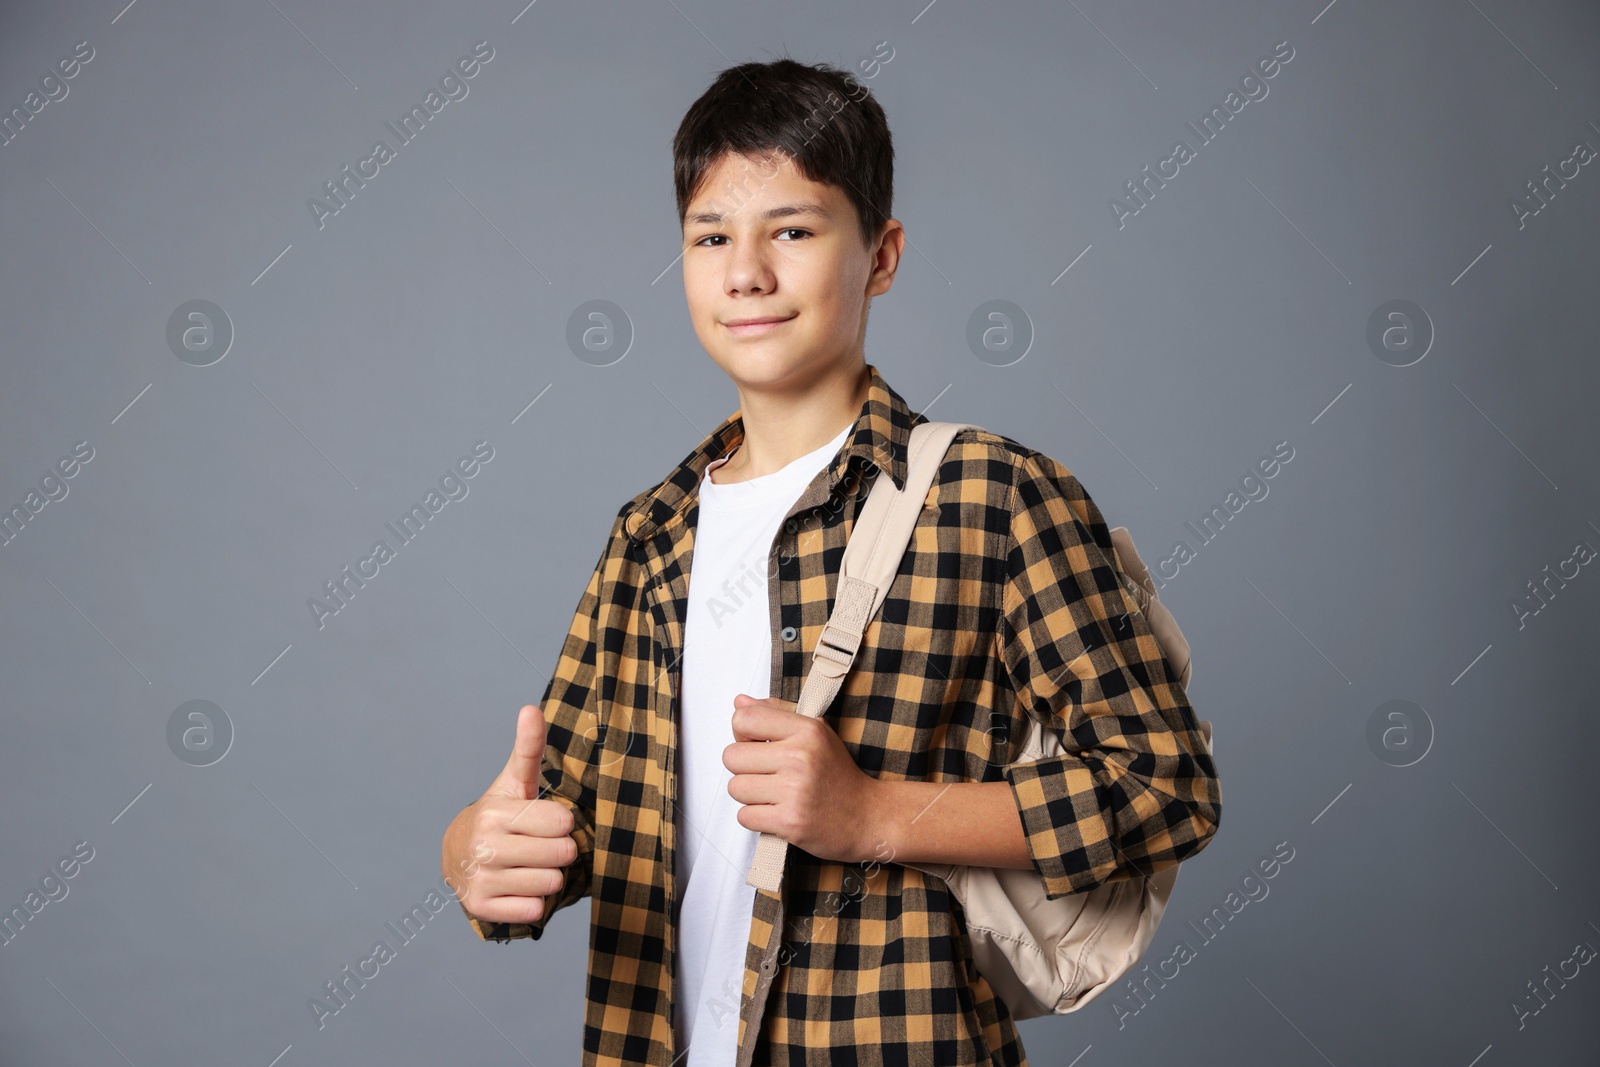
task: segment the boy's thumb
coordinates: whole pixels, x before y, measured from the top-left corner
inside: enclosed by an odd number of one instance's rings
[[[513,749],[504,768],[489,791],[525,800],[537,798],[546,739],[546,724],[540,708],[534,703],[522,707],[519,712]]]

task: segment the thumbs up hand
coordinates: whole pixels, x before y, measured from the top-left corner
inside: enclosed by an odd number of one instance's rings
[[[546,724],[540,707],[532,703],[520,709],[512,751],[506,764],[483,795],[454,819],[444,835],[441,858],[445,879],[470,914],[485,921],[529,924],[546,916],[547,898],[565,886],[565,868],[576,860],[578,852],[572,811],[560,802],[540,798],[540,776],[546,741]]]
[[[505,766],[486,792],[522,800],[536,799],[546,741],[546,724],[541,710],[536,704],[525,705],[519,712],[513,748]]]

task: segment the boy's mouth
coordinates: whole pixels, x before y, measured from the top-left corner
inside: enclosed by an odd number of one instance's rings
[[[725,327],[732,333],[739,336],[751,336],[763,334],[769,332],[785,322],[792,320],[795,316],[765,316],[731,320],[724,323]]]

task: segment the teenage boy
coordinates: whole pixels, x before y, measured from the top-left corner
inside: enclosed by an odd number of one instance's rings
[[[875,479],[904,483],[909,430],[923,420],[864,358],[868,303],[891,288],[906,235],[891,213],[893,152],[884,112],[864,87],[838,70],[783,60],[730,67],[686,113],[673,144],[687,308],[699,341],[736,387],[740,406],[664,478],[619,509],[540,705],[521,708],[512,756],[489,790],[450,824],[441,859],[473,928],[484,939],[540,938],[552,913],[591,896],[584,1064],[1027,1064],[1011,1013],[973,965],[963,912],[942,881],[903,864],[927,861],[1035,870],[1052,898],[1165,868],[1201,850],[1219,826],[1221,789],[1185,694],[1115,573],[1108,525],[1077,479],[1057,461],[1000,434],[966,429],[950,445],[896,578],[833,705],[816,720],[793,714],[812,651],[831,610],[840,556]],[[761,830],[791,842],[780,892],[753,889],[745,880]],[[1030,718],[1057,732],[1067,754],[1012,764]]]

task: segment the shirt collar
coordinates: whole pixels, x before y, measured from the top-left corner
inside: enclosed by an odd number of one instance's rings
[[[907,453],[911,427],[922,419],[914,415],[902,397],[889,386],[873,364],[867,363],[870,380],[867,396],[845,443],[829,469],[830,488],[844,478],[856,457],[889,473],[897,490],[903,489],[908,470]],[[744,439],[742,409],[727,417],[634,508],[624,520],[624,529],[633,540],[641,542],[688,509],[698,498],[698,488],[707,465],[727,454]]]

